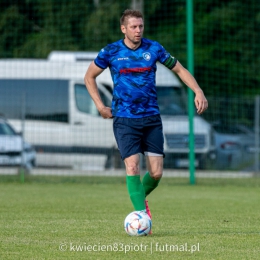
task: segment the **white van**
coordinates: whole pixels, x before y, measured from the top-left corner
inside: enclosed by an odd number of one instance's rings
[[[97,53],[79,52],[52,52],[47,60],[21,59],[0,59],[0,113],[4,114],[17,131],[21,131],[21,119],[25,117],[24,132],[25,140],[33,144],[37,152],[37,166],[68,167],[84,169],[93,169],[116,168],[122,165],[112,129],[112,120],[101,118],[84,84],[84,75],[91,61],[96,57]],[[186,109],[186,94],[178,78],[169,69],[158,63],[156,78],[159,105],[161,113],[164,131],[166,160],[165,167],[186,167],[190,164],[188,160],[189,146],[189,122]],[[208,163],[214,163],[215,157],[215,150],[212,129],[209,123],[199,116],[194,115],[194,122],[196,167],[204,168]],[[101,98],[106,106],[111,106],[113,85],[108,68],[97,78],[97,82]]]

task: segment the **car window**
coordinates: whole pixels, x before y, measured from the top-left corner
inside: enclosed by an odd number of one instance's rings
[[[0,135],[11,135],[9,136],[13,135],[16,135],[15,131],[7,124],[3,123],[0,123]]]
[[[86,85],[76,84],[75,87],[75,93],[76,105],[79,111],[89,114],[97,116],[101,116],[100,115],[90,95],[85,86]],[[104,105],[110,107],[111,105],[111,101],[106,97],[104,93],[100,91],[99,93]]]
[[[179,88],[159,86],[155,89],[157,90],[158,103],[160,110],[161,115],[187,115],[187,112],[186,105],[183,99],[182,93],[182,89],[180,88]]]

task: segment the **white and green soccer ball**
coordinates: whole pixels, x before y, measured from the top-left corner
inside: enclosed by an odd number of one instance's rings
[[[150,231],[152,226],[152,222],[150,218],[146,212],[144,211],[134,211],[132,212],[126,216],[124,223],[124,228],[127,234],[131,236],[147,236]]]

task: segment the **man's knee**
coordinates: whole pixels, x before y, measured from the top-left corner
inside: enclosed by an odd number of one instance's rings
[[[129,157],[124,160],[127,174],[130,175],[136,175],[140,174],[139,161],[139,157],[138,155],[134,155]]]
[[[139,166],[137,164],[129,163],[131,164],[126,164],[126,170],[128,174],[135,175],[139,174]]]
[[[158,171],[152,172],[151,170],[150,175],[153,179],[157,180],[161,179],[163,174],[162,171]]]
[[[153,179],[158,180],[162,177],[163,173],[163,157],[157,156],[148,156],[147,159],[147,164],[150,175]]]

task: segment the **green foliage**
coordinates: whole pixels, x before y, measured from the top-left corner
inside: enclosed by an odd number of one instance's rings
[[[120,12],[119,13],[120,7],[120,3],[113,3],[113,4],[108,1],[103,3],[97,8],[95,10],[89,17],[88,23],[85,24],[84,29],[84,34],[83,38],[84,46],[81,47],[86,50],[99,50],[106,45],[119,39],[122,38],[122,34],[120,30],[119,22]],[[124,9],[128,8],[126,5]]]
[[[65,0],[61,1],[53,0],[0,0],[0,58],[7,58],[17,57],[26,58],[46,58],[50,51],[57,50],[87,51],[89,50],[98,51],[107,44],[117,40],[123,37],[119,24],[119,19],[123,10],[131,7],[132,0],[105,0],[75,1]],[[194,0],[194,38],[195,76],[207,96],[235,95],[239,96],[243,95],[252,96],[259,93],[257,86],[260,82],[260,76],[258,72],[260,65],[260,2],[256,0]],[[144,36],[158,41],[185,66],[187,61],[186,24],[186,0],[156,0],[150,1],[144,0],[145,32]]]
[[[5,57],[14,57],[14,49],[18,46],[22,45],[26,40],[27,36],[31,31],[31,23],[26,18],[23,14],[19,13],[18,7],[16,6],[11,6],[7,8],[6,8],[4,13],[1,14],[0,19],[0,56]]]
[[[248,10],[250,5],[231,2],[220,8],[216,8],[209,14],[205,14],[200,20],[195,28],[195,56],[200,58],[196,59],[196,64],[197,78],[200,82],[204,82],[206,86],[214,86],[208,94],[214,94],[219,96],[225,93],[229,95],[240,94],[244,95],[258,93],[253,91],[257,82],[257,72],[256,67],[259,66],[259,59],[254,59],[259,56],[260,47],[257,43],[257,36],[260,40],[260,34],[257,30],[255,21],[251,18],[254,13],[252,9],[249,13]],[[210,76],[214,73],[214,77]],[[203,34],[200,32],[207,32]],[[249,87],[248,89],[245,85]]]
[[[204,89],[207,96],[223,96],[223,93],[234,96],[247,95],[254,95],[259,93],[257,86],[260,83],[258,69],[260,65],[260,46],[259,42],[260,36],[260,25],[259,21],[260,5],[257,1],[227,1],[213,0],[209,1],[199,0],[194,0],[194,45],[195,67],[195,76],[203,89]],[[186,53],[186,1],[164,1],[153,19],[155,21],[153,24],[152,38],[157,39],[175,56],[185,65],[187,60]]]

